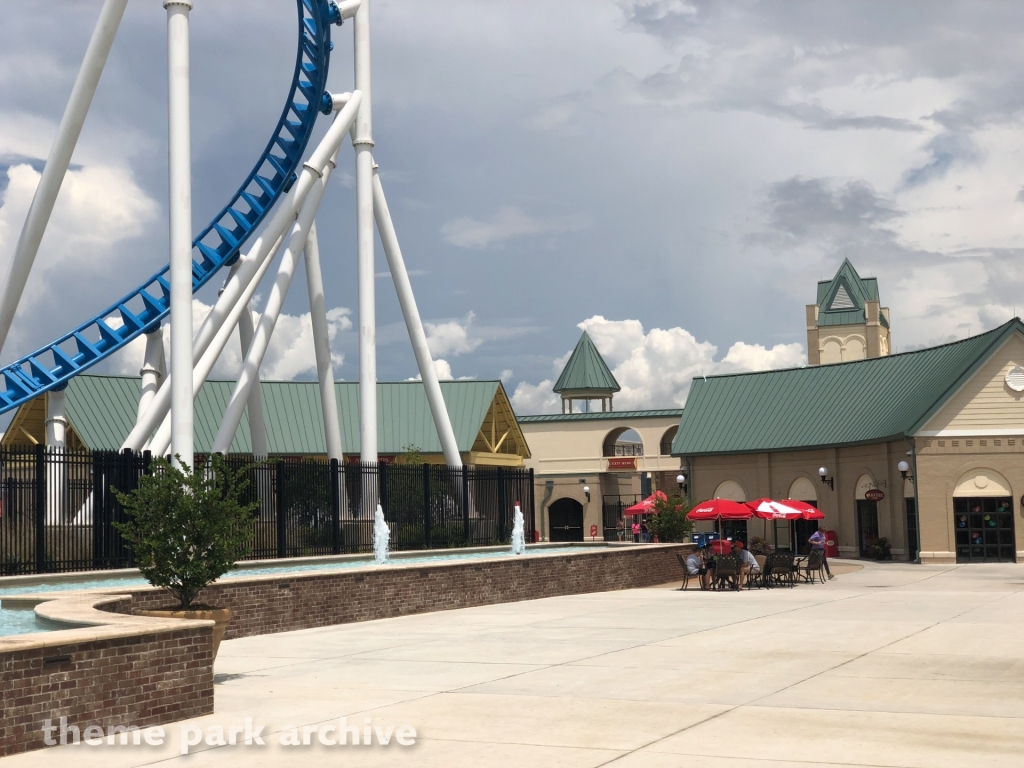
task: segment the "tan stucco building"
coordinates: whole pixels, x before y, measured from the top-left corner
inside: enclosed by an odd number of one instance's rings
[[[622,509],[631,505],[658,488],[675,488],[680,462],[670,454],[682,409],[614,412],[613,397],[621,388],[587,333],[583,333],[552,390],[561,396],[562,414],[518,416],[519,426],[530,449],[530,456],[524,459],[524,466],[534,470],[536,525],[543,541],[615,540]]]
[[[845,259],[833,278],[818,283],[816,304],[806,305],[808,364],[813,365],[828,364],[886,356],[891,353],[890,324],[889,309],[881,306],[876,278],[861,278],[851,263]]]
[[[746,500],[762,497],[797,498],[815,503],[826,515],[825,526],[836,531],[841,555],[870,556],[877,537],[890,541],[893,557],[939,563],[1015,560],[1024,556],[1024,525],[1021,521],[1024,490],[1024,324],[1017,318],[987,333],[949,344],[907,353],[838,364],[695,380],[672,450],[689,469],[691,495],[697,500],[717,496]],[[760,522],[752,522],[747,535],[760,535]],[[906,481],[899,468],[906,461]]]

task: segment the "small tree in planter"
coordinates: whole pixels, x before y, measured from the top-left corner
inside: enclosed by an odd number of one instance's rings
[[[205,606],[195,602],[201,590],[219,578],[251,550],[252,514],[259,503],[241,504],[240,498],[248,483],[248,466],[236,471],[230,468],[222,456],[215,454],[208,466],[197,469],[183,465],[180,469],[164,459],[156,459],[151,466],[151,474],[142,477],[137,488],[126,494],[112,488],[126,513],[128,522],[114,524],[133,552],[140,571],[152,585],[163,588],[176,598],[178,605],[159,611],[140,611],[143,615],[214,620],[214,656],[231,615],[230,609]]]
[[[650,527],[654,535],[658,537],[659,543],[684,542],[694,526],[686,517],[692,506],[680,493],[663,498],[659,495],[654,501],[653,514],[650,521]]]

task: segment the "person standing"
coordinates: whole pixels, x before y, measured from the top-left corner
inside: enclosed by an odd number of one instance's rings
[[[808,539],[812,550],[822,550],[822,558],[823,566],[829,579],[833,578],[830,569],[825,551],[826,537],[824,527],[819,527]]]
[[[641,526],[637,518],[634,518],[634,521],[631,527],[632,538],[634,543],[640,543]]]

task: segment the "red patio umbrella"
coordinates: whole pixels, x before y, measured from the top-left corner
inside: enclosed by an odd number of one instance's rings
[[[785,501],[777,501],[764,498],[745,503],[752,509],[754,516],[767,520],[790,520],[805,519],[803,511],[791,504],[789,500]]]
[[[722,519],[731,520],[748,520],[754,515],[753,510],[745,504],[725,499],[712,499],[700,503],[688,512],[687,519],[693,521],[706,521]]]
[[[820,520],[826,517],[817,507],[805,502],[791,499],[787,499],[777,503],[783,504],[787,507],[799,510],[801,513],[801,518],[807,520]]]
[[[653,494],[642,501],[627,508],[623,512],[623,517],[631,517],[637,515],[652,514],[656,514],[655,504],[658,499],[667,501],[667,496],[662,490],[658,490]]]

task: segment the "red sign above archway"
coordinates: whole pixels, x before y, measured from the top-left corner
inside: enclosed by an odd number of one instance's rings
[[[882,500],[885,498],[885,494],[882,490],[875,488],[869,489],[865,492],[864,498],[869,501],[877,502]]]

